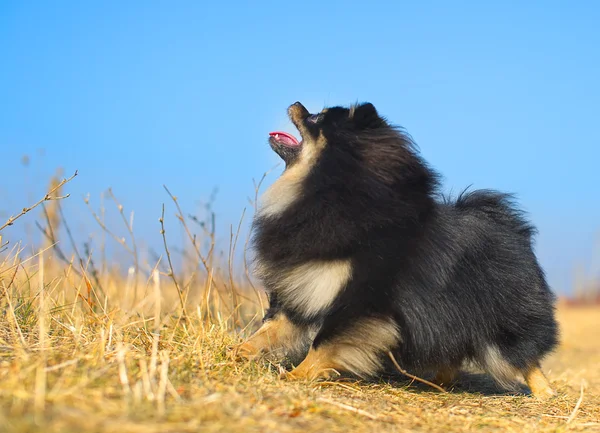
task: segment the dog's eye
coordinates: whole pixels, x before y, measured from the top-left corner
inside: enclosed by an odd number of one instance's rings
[[[322,115],[320,112],[319,114],[315,114],[311,115],[307,118],[307,122],[308,121],[315,124],[321,121],[322,119]]]

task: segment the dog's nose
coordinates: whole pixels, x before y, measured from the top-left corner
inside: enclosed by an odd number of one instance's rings
[[[298,121],[305,118],[310,114],[306,108],[299,102],[298,101],[294,103],[288,108],[288,113],[290,117],[291,117],[293,121]]]
[[[301,102],[297,101],[296,102],[292,104],[289,108],[290,110],[294,109],[298,110],[307,111],[306,109]]]

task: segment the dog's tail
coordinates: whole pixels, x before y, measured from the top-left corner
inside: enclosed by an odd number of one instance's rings
[[[464,191],[459,195],[455,203],[455,207],[460,210],[480,212],[497,223],[501,224],[522,235],[530,239],[536,234],[536,229],[526,218],[524,212],[517,207],[513,195],[492,190],[482,189],[483,190]]]

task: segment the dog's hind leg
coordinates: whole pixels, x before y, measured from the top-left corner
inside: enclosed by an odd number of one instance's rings
[[[484,367],[494,378],[501,386],[507,389],[516,389],[517,377],[522,374],[533,395],[539,399],[546,399],[555,395],[547,379],[544,375],[538,363],[534,363],[529,367],[524,369],[518,368],[507,361],[501,354],[498,348],[494,346],[488,346],[483,362]]]
[[[543,373],[538,363],[523,371],[523,376],[533,395],[537,398],[543,400],[550,398],[556,395],[549,382]]]

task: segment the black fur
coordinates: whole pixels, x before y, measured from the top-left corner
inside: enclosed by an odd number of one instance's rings
[[[532,249],[533,228],[514,204],[510,195],[487,190],[464,192],[455,200],[439,197],[437,175],[419,156],[411,139],[380,116],[370,103],[356,106],[352,118],[347,108],[334,107],[303,125],[313,138],[323,133],[327,145],[303,182],[301,196],[279,216],[258,216],[254,223],[254,245],[258,260],[276,269],[287,269],[312,260],[351,259],[353,272],[351,280],[329,308],[309,317],[278,301],[274,276],[266,276],[263,282],[269,294],[271,303],[267,318],[281,311],[299,325],[319,324],[321,328],[313,344],[316,348],[363,316],[392,317],[400,327],[401,341],[393,352],[402,367],[412,372],[434,371],[442,366],[459,366],[465,361],[481,361],[488,346],[496,345],[507,362],[520,370],[536,364],[557,345],[557,325],[554,318],[554,298]]]

